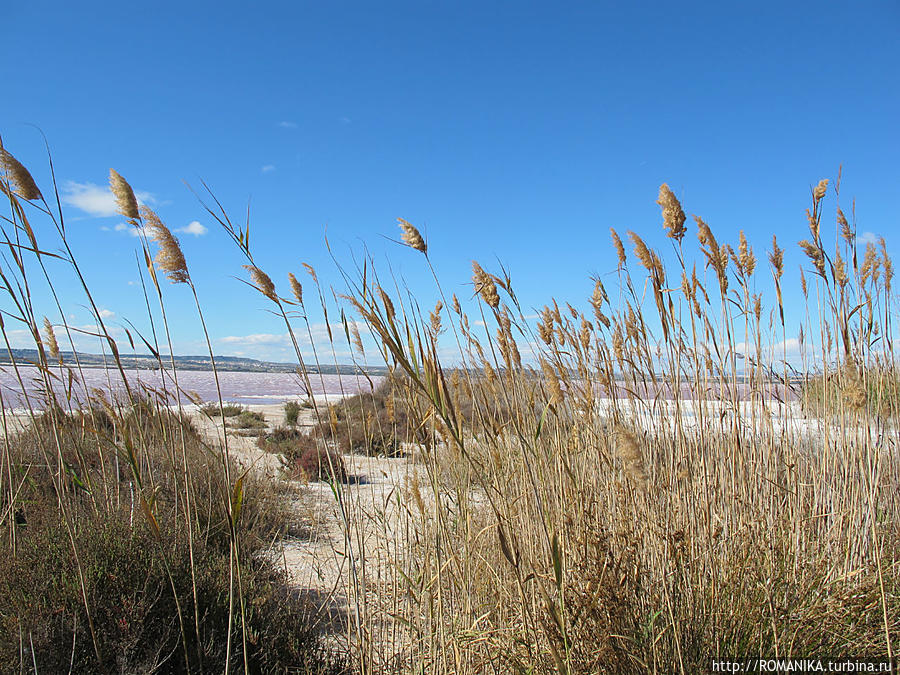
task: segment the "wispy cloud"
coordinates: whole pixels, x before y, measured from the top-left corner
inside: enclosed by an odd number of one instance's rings
[[[192,221],[186,226],[177,230],[179,232],[196,236],[200,236],[204,235],[208,232],[208,228],[206,227],[198,221]]]
[[[219,341],[225,344],[250,346],[255,345],[259,346],[264,345],[280,345],[287,344],[289,340],[289,334],[274,334],[261,333],[242,336],[230,336],[222,337]]]
[[[879,236],[872,232],[867,231],[857,236],[856,241],[857,245],[865,245],[870,244],[877,245],[879,242]]]
[[[214,341],[230,354],[235,354],[238,350],[255,358],[274,360],[291,360],[294,356],[294,348],[288,333],[257,333],[245,335],[231,335],[219,338]],[[331,348],[328,335],[328,326],[324,323],[311,323],[310,332],[316,348]],[[342,323],[332,323],[331,327],[336,349],[342,347],[341,338],[343,331]],[[302,348],[308,348],[312,346],[308,335],[299,332],[295,337]]]
[[[261,171],[264,173],[268,173],[272,172],[276,170],[276,166],[271,164],[268,164],[261,167]]]
[[[100,186],[93,183],[81,183],[73,181],[67,181],[62,188],[62,200],[64,204],[74,207],[93,217],[112,217],[118,215],[115,197],[107,186]],[[135,195],[140,204],[152,204],[156,202],[154,195],[148,192],[136,191]]]
[[[281,121],[277,123],[280,128],[289,129],[296,129],[298,126],[296,122],[290,121]]]
[[[102,319],[110,319],[116,316],[116,313],[107,309],[101,308],[98,310],[99,314]]]

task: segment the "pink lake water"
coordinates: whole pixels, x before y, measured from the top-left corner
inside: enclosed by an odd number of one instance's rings
[[[245,404],[275,404],[290,400],[301,400],[307,398],[306,386],[296,373],[218,372],[218,377],[223,399],[230,402]],[[18,366],[18,375],[12,366],[1,366],[0,371],[0,391],[3,407],[17,409],[27,407],[26,395],[34,408],[42,408],[44,384],[37,368],[30,366]],[[62,402],[70,390],[73,401],[83,401],[86,391],[101,390],[111,399],[117,394],[125,394],[119,371],[99,368],[84,368],[83,382],[75,381],[70,384],[67,370],[54,369],[53,388]],[[348,395],[370,390],[384,379],[378,376],[348,375],[311,375],[309,379],[312,394]],[[213,371],[178,371],[178,385],[183,391],[196,393],[204,401],[217,400],[216,384]],[[174,395],[176,389],[170,373],[162,374],[154,370],[125,370],[128,381],[133,390],[161,391],[163,387]],[[189,403],[189,398],[182,394],[182,402]]]

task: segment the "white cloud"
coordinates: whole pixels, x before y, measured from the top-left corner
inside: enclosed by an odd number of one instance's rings
[[[800,343],[798,338],[792,337],[785,340],[773,343],[769,343],[764,339],[761,345],[764,355],[768,354],[770,347],[777,359],[783,352],[792,353],[800,353]],[[736,353],[754,356],[756,352],[756,345],[743,342],[738,342],[733,345]]]
[[[108,187],[89,183],[80,183],[73,181],[67,181],[63,186],[62,200],[64,204],[74,207],[93,217],[112,217],[118,214],[115,197]],[[152,193],[136,191],[135,196],[140,204],[150,204],[156,201]]]
[[[220,342],[227,344],[252,345],[280,345],[289,343],[289,334],[271,334],[261,333],[242,336],[228,336],[220,338]]]
[[[264,173],[269,173],[275,171],[276,167],[277,166],[270,164],[268,164],[261,167],[261,171]]]
[[[870,244],[877,245],[879,242],[879,237],[875,233],[866,231],[856,237],[856,241],[857,245],[863,245]]]
[[[277,124],[280,128],[291,129],[295,129],[298,127],[297,123],[290,121],[281,121]]]
[[[115,312],[110,310],[101,308],[99,310],[99,314],[102,319],[109,319],[115,317]]]
[[[209,230],[205,226],[198,221],[192,221],[186,226],[177,230],[180,232],[197,236],[201,236],[206,234]]]

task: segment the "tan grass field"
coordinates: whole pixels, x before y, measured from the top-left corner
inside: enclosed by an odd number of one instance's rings
[[[131,390],[113,403],[98,392],[82,392],[90,404],[69,415],[51,397],[22,423],[6,423],[0,474],[0,529],[7,554],[0,568],[0,666],[13,671],[157,672],[636,673],[705,673],[713,656],[896,656],[900,635],[900,485],[898,372],[893,346],[893,268],[884,242],[858,251],[855,225],[840,208],[840,179],[815,184],[797,250],[772,242],[720,241],[699,216],[690,225],[677,197],[663,184],[657,201],[672,251],[652,251],[637,232],[611,233],[617,268],[570,303],[549,299],[535,322],[518,302],[512,277],[472,263],[472,302],[444,292],[417,227],[400,219],[402,241],[436,280],[432,288],[414,289],[381,274],[372,260],[343,269],[339,288],[324,287],[311,266],[277,284],[253,255],[247,230],[233,223],[217,201],[207,208],[244,258],[247,277],[293,339],[310,330],[305,303],[314,302],[344,324],[331,340],[354,351],[360,364],[387,365],[392,374],[380,388],[335,402],[310,401],[289,428],[282,409],[267,406],[225,417],[225,406],[179,408],[171,392]],[[51,249],[82,278],[59,213],[22,165],[4,151],[4,191],[10,207],[2,243],[15,263],[0,278],[19,318],[33,333],[47,392],[54,377],[80,387],[79,364],[61,361],[59,343],[71,329],[30,304],[29,283],[54,284],[45,264]],[[111,184],[121,215],[150,235],[140,240],[159,334],[159,362],[177,386],[165,309],[169,293],[188,292],[203,319],[201,296],[176,239],[157,215],[137,202],[126,179],[112,171]],[[797,339],[782,294],[789,255],[803,264],[798,280],[805,302]],[[118,368],[116,347],[85,283],[83,293]],[[296,349],[298,367],[328,362],[329,354]],[[362,334],[378,346],[365,355]]]

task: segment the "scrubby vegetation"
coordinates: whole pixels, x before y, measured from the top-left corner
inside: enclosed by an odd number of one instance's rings
[[[281,455],[285,471],[289,477],[308,480],[335,480],[342,482],[346,480],[347,473],[343,459],[337,450],[329,445],[319,436],[292,428],[277,427],[270,433],[260,437],[257,443],[261,449]]]
[[[763,266],[742,231],[732,249],[696,216],[697,248],[689,243],[686,213],[666,184],[658,198],[671,252],[655,251],[631,231],[629,250],[613,230],[614,268],[573,304],[548,301],[534,321],[517,298],[511,277],[473,265],[474,308],[437,286],[414,291],[383,281],[368,258],[355,275],[342,269],[344,287],[324,293],[315,270],[306,267],[326,314],[328,297],[338,298],[348,346],[364,359],[357,318],[372,335],[391,374],[386,383],[332,406],[315,406],[312,429],[276,428],[258,446],[283,455],[290,474],[312,478],[343,478],[339,452],[364,454],[370,463],[405,462],[406,472],[386,495],[331,484],[341,535],[333,546],[349,616],[342,646],[361,672],[474,673],[704,672],[713,656],[836,654],[873,657],[895,654],[900,643],[900,482],[891,262],[883,242],[858,259],[856,229],[839,207],[839,182],[831,189],[837,233],[823,235],[830,185],[822,180],[813,189],[799,283],[807,312],[795,327],[784,311],[785,252],[774,237]],[[1,565],[4,667],[66,669],[64,643],[84,669],[163,667],[218,670],[225,664],[267,672],[287,667],[331,667],[265,554],[282,521],[264,489],[234,464],[227,448],[208,448],[180,416],[132,397],[124,407],[98,404],[71,418],[53,405],[21,436],[8,433],[0,480],[0,505],[7,558]],[[247,231],[233,224],[217,203],[209,212],[235,242],[252,282],[297,344],[295,325],[311,332],[301,285],[292,273],[287,298],[254,260]],[[160,250],[150,270],[194,290],[181,249],[154,212],[140,209],[125,180],[113,172],[111,183],[123,216],[150,232]],[[28,201],[57,221],[28,173],[7,156],[11,221],[5,244],[36,237],[23,215]],[[427,243],[411,223],[400,221],[403,240],[432,272]],[[41,367],[48,391],[53,373],[59,348],[47,321]],[[18,318],[37,336],[36,314],[16,283],[4,288],[26,308]],[[262,430],[265,421],[244,410],[234,424]],[[448,343],[459,348],[450,364],[439,358]],[[66,232],[56,228],[67,256]]]
[[[284,404],[284,424],[290,427],[296,427],[298,423],[300,411],[304,408],[296,401],[289,401]]]
[[[900,380],[894,371],[881,365],[863,369],[853,362],[849,360],[842,369],[822,374],[815,374],[808,378],[802,387],[801,402],[804,412],[811,416],[835,415],[863,413],[867,416],[877,416],[890,417],[900,412]]]
[[[263,414],[255,411],[242,410],[231,423],[233,428],[245,430],[259,429],[263,429],[267,427],[267,423]]]
[[[0,559],[0,664],[33,666],[44,672],[182,672],[243,667],[245,661],[251,672],[271,672],[306,666],[313,672],[339,672],[338,664],[324,652],[312,627],[315,608],[295,597],[269,551],[270,542],[284,529],[290,517],[272,485],[255,475],[242,477],[235,509],[230,516],[223,507],[230,495],[222,479],[221,457],[205,445],[190,421],[143,398],[132,404],[91,408],[69,416],[57,409],[39,416],[21,433],[9,439],[3,463],[7,479],[16,487],[15,516],[0,537],[10,555]],[[229,554],[233,521],[242,533],[234,559]],[[240,578],[240,619],[234,617],[235,579]]]
[[[327,419],[321,421],[314,433],[333,444],[343,453],[357,452],[367,454],[390,456],[399,456],[405,452],[404,443],[426,442],[427,436],[420,427],[411,426],[411,412],[428,403],[409,389],[406,382],[388,379],[373,390],[351,396],[329,407]]]
[[[209,417],[215,417],[220,416],[229,417],[237,417],[246,411],[246,407],[238,404],[225,403],[221,405],[217,402],[210,402],[203,405],[201,408],[202,413]]]

